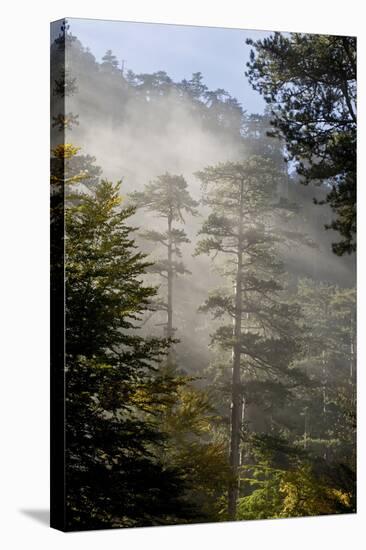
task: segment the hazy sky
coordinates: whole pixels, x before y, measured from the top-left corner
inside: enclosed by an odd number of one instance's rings
[[[248,31],[233,29],[140,23],[69,18],[70,31],[76,35],[85,47],[89,48],[99,62],[106,50],[110,48],[120,61],[125,59],[125,70],[131,69],[136,73],[150,73],[160,70],[166,71],[173,80],[189,79],[193,72],[202,72],[208,89],[224,88],[242,104],[243,108],[249,112],[263,112],[264,102],[257,92],[252,90],[245,77],[245,65],[248,60],[250,48],[244,43],[247,37],[260,38],[269,34],[263,31]]]

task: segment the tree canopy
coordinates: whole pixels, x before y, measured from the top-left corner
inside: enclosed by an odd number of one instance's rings
[[[337,216],[327,227],[339,231],[341,240],[333,245],[334,252],[339,255],[353,252],[356,248],[356,128],[357,121],[356,108],[356,41],[355,37],[317,35],[294,33],[288,35],[278,32],[257,42],[248,38],[247,43],[253,46],[246,74],[254,89],[259,91],[271,108],[274,129],[272,135],[285,137],[288,159],[295,161],[297,170],[306,183],[312,182],[325,185],[327,192],[326,200],[318,202],[329,204]]]

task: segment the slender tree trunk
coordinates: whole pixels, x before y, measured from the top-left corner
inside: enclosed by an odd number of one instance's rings
[[[351,400],[353,406],[356,401],[356,334],[355,329],[356,325],[355,312],[351,310],[350,327],[350,369],[349,380],[351,387]]]
[[[322,387],[323,407],[323,414],[325,415],[327,411],[326,410],[326,401],[327,395],[326,397],[327,381],[327,372],[325,355],[325,351],[323,349],[322,354]]]
[[[172,231],[172,216],[168,216],[168,261],[167,282],[168,286],[167,295],[167,337],[172,339],[173,335],[173,274],[173,254]],[[168,363],[171,364],[172,360],[172,349],[170,348],[168,356]]]
[[[241,329],[242,307],[242,271],[243,263],[242,250],[243,194],[243,181],[241,187],[238,238],[237,267],[235,290],[235,312],[233,332],[234,338],[234,343],[232,353],[232,359],[233,363],[232,372],[232,392],[231,415],[230,463],[232,469],[233,479],[229,486],[228,495],[228,515],[230,520],[235,520],[236,514],[237,501],[239,493],[239,477],[240,455],[240,440],[242,417],[242,396],[240,367],[241,351]]]

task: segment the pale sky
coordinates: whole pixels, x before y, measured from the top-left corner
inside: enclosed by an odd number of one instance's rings
[[[131,70],[137,73],[150,73],[163,70],[175,81],[190,78],[193,72],[202,72],[205,83],[209,89],[223,88],[239,101],[247,112],[263,112],[265,104],[257,92],[253,91],[244,75],[245,65],[249,58],[250,47],[245,44],[246,38],[250,37],[255,39],[267,36],[270,32],[221,28],[110,21],[69,18],[70,30],[82,43],[84,47],[88,47],[99,62],[106,50],[111,49],[120,62],[125,59],[125,70]]]

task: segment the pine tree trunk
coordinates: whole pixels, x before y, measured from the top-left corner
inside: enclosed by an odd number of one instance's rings
[[[168,218],[168,262],[167,281],[168,285],[167,296],[167,337],[172,339],[173,335],[173,271],[173,254],[172,231],[172,218],[170,215]],[[169,363],[170,364],[172,360],[172,350],[170,349],[168,357]]]
[[[242,396],[240,367],[241,353],[241,330],[242,308],[242,269],[243,265],[242,250],[243,194],[243,181],[241,187],[238,236],[237,267],[235,291],[235,312],[233,333],[234,339],[232,354],[233,367],[232,368],[232,392],[231,415],[230,463],[232,471],[233,479],[229,487],[228,494],[228,512],[229,520],[235,520],[236,514],[237,501],[239,493],[239,477],[240,455],[240,440],[242,416]]]
[[[350,369],[349,380],[351,387],[351,399],[352,405],[355,405],[356,399],[356,335],[355,328],[356,326],[355,311],[351,311],[350,328]]]

